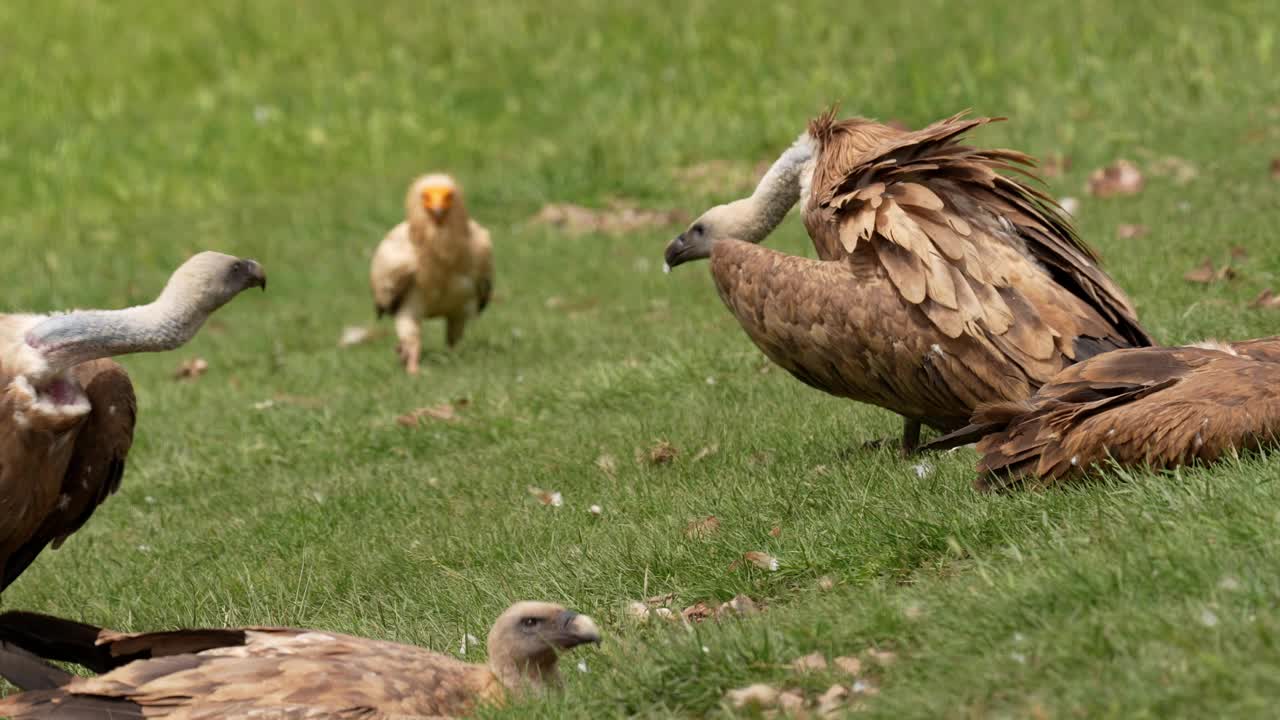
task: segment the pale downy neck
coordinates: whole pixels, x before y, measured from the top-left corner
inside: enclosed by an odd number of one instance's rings
[[[778,158],[764,175],[751,195],[730,204],[735,214],[742,219],[742,224],[737,233],[738,239],[756,243],[763,241],[783,220],[792,207],[800,200],[806,200],[813,170],[814,143],[808,135],[804,134]]]
[[[508,690],[519,692],[530,690],[537,692],[547,688],[560,688],[562,683],[555,654],[551,653],[548,659],[543,659],[517,661],[501,653],[490,655],[489,668],[500,680]]]
[[[50,317],[26,333],[26,343],[41,353],[48,366],[44,374],[50,376],[87,361],[133,353],[167,351],[183,345],[195,335],[213,310],[204,307],[171,282],[153,303],[119,310],[95,310],[75,311]]]

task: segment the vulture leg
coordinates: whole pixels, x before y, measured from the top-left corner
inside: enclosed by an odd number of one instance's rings
[[[901,445],[901,457],[906,458],[916,453],[919,446],[921,427],[921,421],[907,418],[904,418],[904,426]]]
[[[465,315],[454,315],[446,318],[446,343],[447,347],[452,348],[461,340],[466,321]]]
[[[400,307],[395,316],[395,327],[398,340],[397,353],[407,373],[415,376],[419,371],[419,364],[421,349],[421,322],[419,310],[420,303],[415,296],[411,298]]]

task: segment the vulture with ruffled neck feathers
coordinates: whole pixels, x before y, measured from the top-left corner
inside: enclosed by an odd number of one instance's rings
[[[132,384],[124,368],[108,358],[131,353],[171,350],[188,342],[212,313],[248,287],[266,287],[266,277],[259,263],[215,252],[202,252],[189,259],[173,274],[159,297],[152,303],[122,310],[76,311],[55,315],[0,314],[0,592],[16,579],[48,544],[56,547],[86,522],[99,504],[119,487],[134,431],[136,404]]]
[[[1197,463],[1211,463],[1226,455],[1280,442],[1280,336],[1233,343],[1207,342],[1188,346],[1127,349],[1106,353],[1067,368],[1025,401],[996,403],[978,409],[969,426],[953,433],[959,438],[979,437],[978,490],[1000,490],[1024,486],[1045,487],[1076,480],[1109,463],[1135,468],[1166,469]],[[939,443],[951,444],[947,435]]]
[[[1153,344],[1126,295],[1102,269],[1051,198],[1007,173],[1026,173],[1033,160],[1020,152],[974,148],[958,143],[964,133],[993,120],[956,115],[917,131],[903,131],[860,117],[837,122],[833,111],[819,117],[772,166],[751,196],[708,210],[665,248],[668,267],[708,256],[718,293],[752,340],[772,360],[804,383],[831,394],[884,407],[904,417],[903,451],[915,451],[922,423],[946,432],[965,426],[974,410],[984,403],[1024,399],[1064,367],[1108,350]],[[819,259],[815,261],[758,247],[798,201]]]
[[[467,715],[480,706],[505,704],[510,696],[558,689],[561,683],[557,662],[560,653],[585,643],[600,643],[600,632],[592,619],[548,602],[517,602],[496,620],[488,636],[488,662],[473,665],[414,646],[319,631],[263,627],[126,634],[37,614],[12,612],[0,615],[0,674],[27,692],[0,700],[0,715],[14,720],[74,718],[219,718],[225,720],[272,717],[383,720]],[[75,663],[102,674],[95,677],[76,677],[47,663],[47,659]]]
[[[424,319],[444,317],[446,346],[453,347],[460,341],[467,322],[486,308],[492,296],[494,272],[490,232],[469,217],[460,185],[448,174],[431,174],[416,179],[410,186],[405,201],[407,219],[391,230],[377,247],[371,264],[370,279],[377,315],[393,314],[398,341],[397,352],[407,373],[416,374],[419,370],[421,347],[421,324]]]

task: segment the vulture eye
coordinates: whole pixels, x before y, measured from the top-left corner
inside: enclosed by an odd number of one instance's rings
[[[702,235],[704,232],[704,227],[700,223],[695,225],[691,228],[691,232],[696,235]]]
[[[240,273],[244,271],[244,262],[238,261],[232,265],[231,269],[232,273]]]
[[[538,618],[532,617],[527,617],[522,619],[520,623],[522,627],[530,628],[534,627],[538,625],[540,621]]]

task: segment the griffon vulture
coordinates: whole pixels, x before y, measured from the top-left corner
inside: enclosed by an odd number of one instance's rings
[[[319,631],[278,628],[195,630],[126,634],[37,614],[12,612],[0,616],[0,674],[26,691],[0,701],[0,716],[21,720],[32,718],[216,718],[231,720],[266,717],[380,719],[466,715],[479,706],[504,704],[509,694],[559,688],[558,654],[581,644],[600,642],[600,633],[592,619],[549,603],[518,602],[500,616],[488,636],[488,663],[472,665],[419,647]],[[101,674],[95,677],[75,677],[46,663],[45,659],[76,663]]]
[[[1212,463],[1224,454],[1275,444],[1280,437],[1280,337],[1226,344],[1213,342],[1181,347],[1124,349],[1107,353],[1066,368],[1029,399],[983,406],[976,412],[971,425],[952,434],[962,440],[979,438],[978,489],[998,490],[1025,484],[1043,487],[1079,478],[1109,460],[1125,466],[1165,469],[1198,462]],[[946,435],[937,441],[949,445]]]
[[[397,351],[407,372],[418,373],[421,348],[421,323],[424,318],[445,317],[446,343],[451,348],[461,339],[467,321],[485,309],[492,295],[494,269],[489,232],[468,216],[460,186],[452,177],[442,174],[422,176],[412,183],[406,197],[407,220],[394,227],[377,247],[371,264],[370,281],[378,316],[393,314],[398,341]]]
[[[48,544],[56,548],[87,521],[98,505],[119,487],[134,431],[136,404],[132,384],[125,370],[109,358],[117,355],[175,349],[192,339],[209,315],[248,287],[266,287],[266,276],[257,262],[214,252],[202,252],[189,259],[173,274],[156,301],[124,310],[72,312],[52,315],[20,314],[0,315],[0,481],[0,592],[16,579]]]
[[[752,340],[772,360],[804,383],[831,394],[884,407],[904,417],[903,451],[916,449],[921,423],[945,431],[964,426],[976,407],[987,402],[1024,399],[1065,366],[1111,349],[1152,344],[1125,293],[1100,268],[1092,251],[1077,238],[1067,219],[1046,195],[1007,174],[1033,164],[1031,157],[1009,150],[985,150],[958,144],[961,134],[993,120],[951,117],[918,131],[904,131],[861,118],[836,121],[833,111],[819,117],[771,167],[750,197],[709,209],[665,248],[668,267],[708,256],[718,292]],[[797,202],[820,261],[791,256],[758,247]]]

